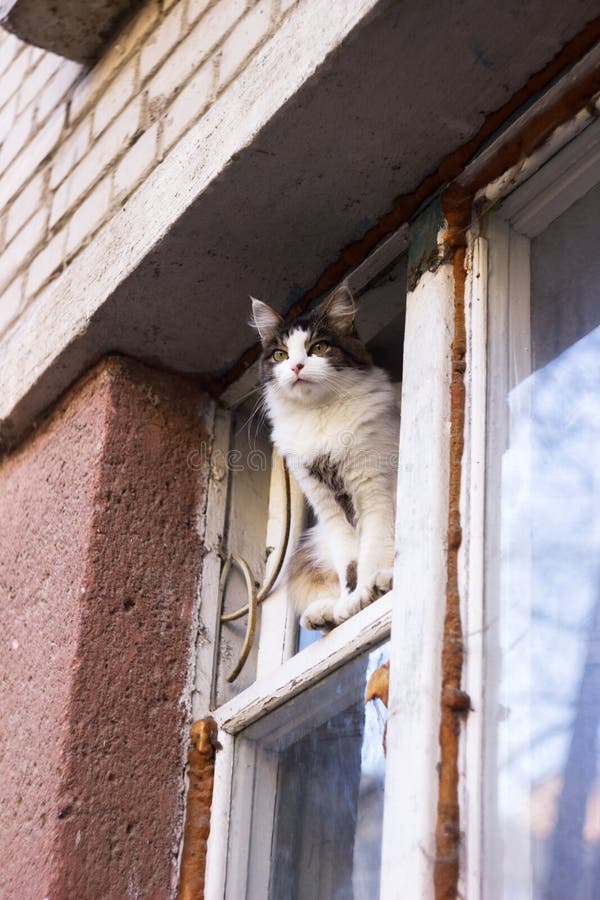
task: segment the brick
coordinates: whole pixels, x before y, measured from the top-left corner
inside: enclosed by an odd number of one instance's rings
[[[23,300],[24,275],[19,275],[7,288],[0,297],[0,338],[5,335],[8,330],[17,318],[22,308]]]
[[[198,48],[194,33],[192,33],[165,62],[148,84],[148,98],[152,108],[159,98],[169,98],[187,80],[197,66],[202,55],[198,52]]]
[[[245,8],[245,0],[221,0],[196,26],[156,74],[148,86],[148,96],[151,103],[155,102],[159,96],[168,97],[184,83],[240,16]]]
[[[77,209],[68,224],[67,231],[67,240],[66,251],[67,257],[83,244],[86,239],[92,235],[107,215],[110,209],[111,191],[111,175],[104,178]]]
[[[3,31],[0,34],[0,75],[4,72],[14,60],[17,55],[23,48],[24,44],[13,35]]]
[[[37,104],[37,118],[38,122],[43,122],[51,111],[57,107],[64,99],[66,94],[80,77],[85,68],[79,63],[63,60],[61,66],[47,86],[41,93],[38,98]]]
[[[61,136],[66,114],[65,107],[59,107],[46,124],[28,144],[27,153],[19,154],[0,178],[0,209],[6,206],[7,204],[36,170],[38,166],[48,155],[56,145]]]
[[[50,240],[33,260],[28,271],[26,290],[26,297],[30,298],[37,294],[40,288],[61,268],[65,261],[66,228],[64,228]]]
[[[8,211],[6,229],[6,239],[8,242],[42,205],[43,201],[45,173],[41,172],[33,178],[24,190],[20,192]]]
[[[48,51],[40,47],[34,46],[32,45],[29,50],[30,58],[30,67],[36,66],[39,61]]]
[[[115,172],[114,188],[118,195],[129,193],[150,169],[156,161],[157,153],[158,123],[156,123],[145,132],[133,145],[120,162]]]
[[[91,143],[91,117],[86,117],[60,145],[53,159],[50,177],[50,186],[53,190],[63,180],[86,153]]]
[[[225,85],[234,77],[250,54],[268,34],[270,27],[270,18],[271,5],[269,0],[261,0],[235,27],[224,43],[221,49],[219,76],[219,86]]]
[[[4,250],[0,258],[0,286],[3,287],[10,282],[19,271],[27,262],[35,248],[42,242],[46,232],[47,210],[42,209],[35,215]]]
[[[110,85],[100,99],[94,110],[92,131],[94,138],[99,135],[123,108],[135,92],[136,82],[136,67],[130,64],[126,66]]]
[[[17,95],[14,95],[0,110],[0,145],[5,139],[9,133],[17,114]]]
[[[210,6],[211,0],[188,0],[186,12],[186,20],[189,25],[193,25],[198,19],[207,9]]]
[[[179,4],[170,12],[153,33],[150,39],[141,51],[140,60],[140,76],[143,80],[160,64],[179,40],[182,33],[183,5]]]
[[[31,106],[18,116],[2,145],[0,152],[0,171],[4,171],[28,140],[32,129],[34,109]]]
[[[144,37],[155,24],[159,16],[160,10],[158,0],[150,0],[150,2],[146,2],[139,12],[122,32],[118,36],[115,43],[109,52],[118,53],[122,60],[139,47]]]
[[[27,72],[30,66],[30,57],[28,48],[20,52],[13,62],[8,67],[0,78],[0,97],[6,101],[19,89],[24,81]]]
[[[220,0],[220,2],[211,8],[198,24],[194,32],[197,36],[199,47],[201,47],[204,55],[214,48],[215,46],[241,17],[246,9],[246,0]]]
[[[142,98],[138,95],[108,128],[84,156],[77,166],[55,192],[50,215],[50,223],[52,227],[103,174],[108,165],[126,150],[131,139],[138,129],[141,117]]]
[[[19,110],[24,109],[43,89],[47,84],[49,80],[56,72],[64,61],[61,57],[51,53],[46,53],[40,60],[36,67],[30,72],[22,85],[18,95],[19,99]]]
[[[70,106],[69,122],[74,123],[91,106],[113,78],[118,69],[139,45],[143,37],[152,27],[159,15],[159,8],[157,0],[151,0],[118,36],[115,42],[106,50],[101,59],[91,71],[77,86],[74,91]]]
[[[214,96],[214,84],[215,80],[213,63],[210,59],[193,77],[167,110],[164,120],[162,138],[162,150],[168,149],[203,113]]]

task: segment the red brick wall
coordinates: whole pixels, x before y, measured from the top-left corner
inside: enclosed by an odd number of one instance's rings
[[[205,439],[205,399],[190,381],[123,360],[113,358],[100,364],[64,398],[41,429],[0,465],[0,602],[2,621],[0,716],[3,745],[0,781],[0,896],[26,898],[171,897],[182,808],[182,769],[193,616],[202,549],[196,518],[204,496],[203,474],[188,464],[188,457]]]

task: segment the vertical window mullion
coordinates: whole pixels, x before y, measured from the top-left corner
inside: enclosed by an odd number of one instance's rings
[[[465,647],[464,688],[471,700],[472,710],[466,721],[461,756],[461,820],[464,824],[465,842],[464,857],[461,867],[461,887],[463,894],[473,900],[482,896],[481,871],[482,864],[481,829],[482,802],[483,694],[484,660],[483,653],[484,623],[483,595],[484,575],[484,528],[486,412],[487,318],[488,296],[488,242],[480,235],[471,241],[470,265],[467,283],[466,320],[467,339],[465,444],[463,460],[464,474],[462,483],[461,516],[463,523],[463,542],[459,555],[459,579]]]
[[[454,309],[454,279],[451,265],[443,265],[434,273],[426,272],[407,299],[399,459],[397,525],[388,725],[381,891],[381,900],[396,900],[405,885],[410,885],[411,897],[429,896],[433,882],[434,842],[437,793],[436,766],[439,758],[440,666],[445,600],[449,481],[449,450],[450,348]]]

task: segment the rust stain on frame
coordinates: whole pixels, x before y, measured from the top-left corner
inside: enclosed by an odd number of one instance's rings
[[[458,555],[462,537],[460,513],[461,468],[464,444],[466,340],[465,317],[466,235],[471,222],[471,212],[476,192],[541,147],[557,127],[568,121],[600,91],[600,69],[595,70],[576,84],[569,86],[555,101],[525,124],[518,134],[509,139],[467,185],[451,184],[442,195],[442,205],[447,224],[444,259],[452,260],[454,275],[454,330],[451,354],[451,411],[447,582],[442,657],[439,788],[436,831],[436,856],[434,868],[435,900],[455,900],[458,890],[460,843],[460,815],[458,793],[459,780],[458,759],[461,722],[471,708],[470,699],[462,690],[463,644],[458,583]]]
[[[189,783],[187,797],[183,845],[178,896],[178,900],[204,900],[204,890],[207,845],[210,829],[210,819],[214,780],[215,755],[217,747],[217,724],[210,716],[193,723],[190,732],[190,746],[188,750],[188,769]]]
[[[466,326],[465,321],[466,239],[470,219],[472,198],[461,189],[453,186],[442,199],[447,225],[445,240],[446,251],[452,258],[454,278],[454,330],[451,351],[450,459],[449,474],[448,543],[446,606],[443,635],[441,668],[442,672],[439,741],[440,748],[439,781],[436,832],[436,854],[434,868],[435,900],[455,900],[458,889],[460,846],[459,771],[458,761],[461,720],[470,707],[469,697],[460,689],[464,655],[458,579],[458,555],[462,537],[460,500],[465,417]]]

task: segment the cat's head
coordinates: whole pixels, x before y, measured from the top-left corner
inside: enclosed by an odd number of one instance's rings
[[[263,349],[261,360],[261,378],[266,389],[306,405],[319,404],[338,396],[352,384],[360,372],[372,366],[371,357],[358,335],[355,324],[356,308],[352,293],[346,285],[342,285],[325,301],[308,314],[286,323],[279,314],[260,300],[252,299],[253,323],[259,333]]]

